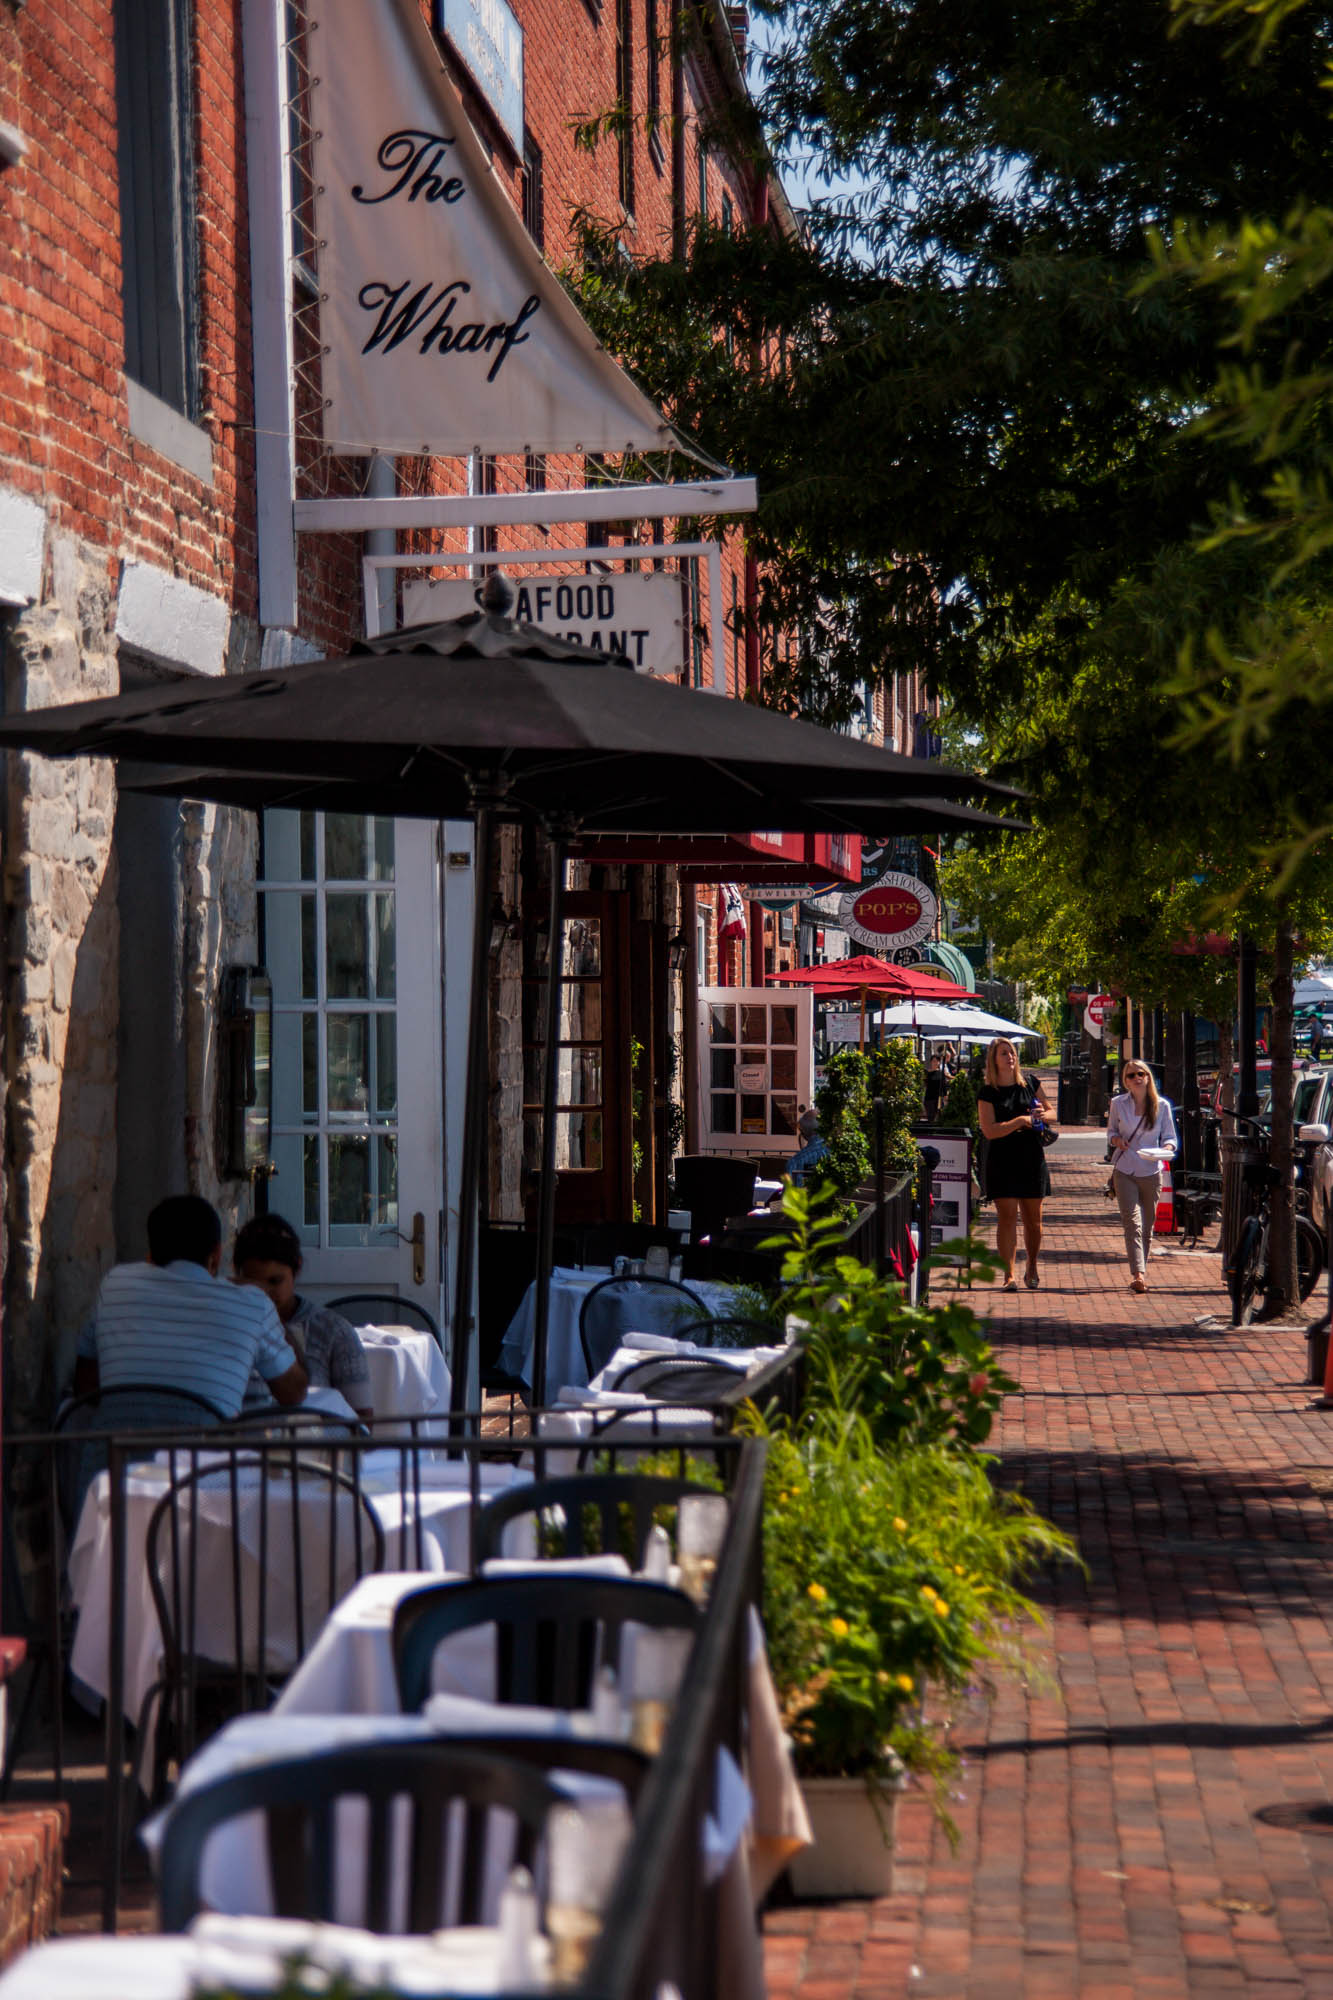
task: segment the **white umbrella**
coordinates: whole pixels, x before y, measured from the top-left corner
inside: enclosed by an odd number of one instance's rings
[[[1333,969],[1316,969],[1295,983],[1292,1001],[1295,1007],[1311,1006],[1333,1002]]]
[[[905,1002],[880,1011],[875,1018],[886,1029],[905,1028],[925,1038],[971,1041],[989,1040],[1002,1035],[1025,1037],[1035,1036],[1036,1032],[971,1005],[946,1006],[938,1003]]]

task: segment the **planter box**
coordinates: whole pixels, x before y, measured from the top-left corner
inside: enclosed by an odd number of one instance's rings
[[[873,1802],[863,1777],[802,1778],[801,1787],[814,1835],[814,1844],[793,1857],[787,1870],[793,1893],[800,1900],[881,1896],[890,1893],[898,1790],[881,1785]]]

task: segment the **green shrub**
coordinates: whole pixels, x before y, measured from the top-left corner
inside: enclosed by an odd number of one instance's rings
[[[956,1293],[935,1292],[927,1305],[912,1305],[904,1286],[881,1280],[874,1270],[841,1251],[844,1222],[827,1189],[792,1189],[784,1194],[783,1209],[791,1234],[783,1240],[784,1309],[801,1320],[807,1355],[807,1406],[862,1418],[881,1449],[902,1449],[942,1442],[967,1450],[985,1443],[1003,1398],[1018,1385],[999,1366],[980,1319]],[[974,1257],[984,1266],[987,1257],[977,1246]]]
[[[908,1040],[895,1039],[874,1050],[869,1057],[871,1098],[881,1098],[885,1106],[885,1160],[890,1173],[896,1173],[915,1168],[919,1156],[911,1128],[923,1116],[925,1069]],[[870,1132],[873,1147],[873,1101]]]
[[[959,1070],[952,1080],[942,1106],[940,1120],[942,1125],[967,1129],[976,1134],[979,1130],[976,1088],[967,1070]]]
[[[803,1776],[862,1775],[873,1783],[901,1765],[935,1783],[938,1807],[955,1755],[921,1716],[926,1683],[954,1695],[993,1667],[1019,1664],[1023,1646],[1016,1628],[1041,1616],[1019,1586],[1035,1564],[1051,1556],[1071,1557],[1073,1545],[1018,1496],[996,1492],[981,1459],[935,1446],[886,1457],[864,1422],[826,1416],[805,1434],[771,1431],[767,1474],[764,1558],[765,1626],[780,1708]]]

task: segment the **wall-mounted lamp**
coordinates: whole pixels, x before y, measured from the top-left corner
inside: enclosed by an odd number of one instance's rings
[[[683,932],[678,932],[669,939],[667,947],[668,964],[671,971],[678,972],[684,967],[688,951],[688,940]]]

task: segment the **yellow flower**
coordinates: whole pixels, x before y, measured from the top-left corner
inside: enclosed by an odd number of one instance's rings
[[[894,1530],[899,1533],[906,1533],[907,1525],[906,1520],[901,1517],[896,1516],[893,1521]]]
[[[912,1677],[904,1672],[896,1675],[896,1684],[902,1692],[910,1694],[915,1692],[915,1683]]]
[[[888,1686],[890,1682],[890,1676],[886,1670],[879,1669],[876,1675],[877,1684],[881,1686]]]
[[[937,1593],[931,1585],[926,1584],[921,1586],[920,1593],[924,1600],[929,1603],[937,1597]]]
[[[944,1600],[937,1597],[931,1607],[935,1615],[942,1618],[948,1616],[950,1607]]]
[[[818,1582],[811,1582],[808,1587],[808,1597],[817,1604],[827,1601],[828,1594],[826,1588]]]
[[[838,1640],[844,1639],[848,1636],[850,1629],[848,1622],[840,1617],[834,1617],[831,1621],[829,1629],[833,1637]]]
[[[966,1574],[964,1566],[960,1565],[954,1565],[954,1573],[961,1578]]]

